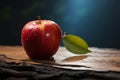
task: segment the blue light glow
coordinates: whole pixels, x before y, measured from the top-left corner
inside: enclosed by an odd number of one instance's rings
[[[93,46],[95,45],[101,47],[109,47],[118,46],[118,43],[115,41],[118,41],[116,36],[117,36],[119,32],[118,28],[119,30],[118,26],[120,26],[119,22],[118,22],[120,19],[118,16],[120,12],[120,9],[118,12],[119,2],[116,0],[68,0],[67,6],[66,4],[65,7],[68,7],[63,15],[63,22],[62,27],[65,32],[66,30],[68,34],[70,33],[78,35],[82,37],[86,40],[87,40],[90,45]],[[110,42],[112,41],[110,40],[114,41],[114,44]]]

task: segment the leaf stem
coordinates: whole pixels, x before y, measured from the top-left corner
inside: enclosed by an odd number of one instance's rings
[[[67,36],[66,35],[66,32],[64,32],[63,37]]]

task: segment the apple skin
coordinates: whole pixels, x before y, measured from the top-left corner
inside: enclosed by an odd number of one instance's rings
[[[24,48],[28,56],[32,59],[47,59],[53,56],[57,51],[60,45],[60,44],[62,37],[62,31],[59,25],[53,21],[49,20],[33,20],[35,21],[31,21],[25,24],[22,30],[21,35],[21,39],[22,45]]]

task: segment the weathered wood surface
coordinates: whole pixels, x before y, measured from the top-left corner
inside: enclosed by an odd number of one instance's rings
[[[87,54],[81,55],[75,54],[68,52],[65,48],[61,47],[60,47],[58,51],[53,57],[53,59],[47,60],[40,60],[36,61],[30,60],[28,56],[26,54],[24,50],[21,46],[0,46],[0,59],[4,60],[8,62],[14,62],[18,63],[22,61],[26,61],[27,63],[34,64],[39,64],[41,63],[50,64],[55,67],[71,69],[78,70],[86,70],[103,71],[118,71],[119,73],[120,69],[120,50],[118,49],[99,48],[95,48],[95,47],[90,48],[91,51],[92,49],[92,52]],[[4,56],[5,55],[7,56]]]

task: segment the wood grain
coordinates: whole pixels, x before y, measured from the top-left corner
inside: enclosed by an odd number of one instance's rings
[[[101,48],[92,47],[89,49],[93,51],[92,52],[87,54],[81,55],[71,53],[67,51],[64,47],[60,47],[58,51],[53,57],[53,59],[43,60],[34,61],[29,59],[29,58],[26,54],[23,48],[24,47],[18,46],[0,46],[0,59],[3,59],[7,57],[6,61],[7,60],[10,61],[10,60],[14,62],[15,61],[26,61],[33,64],[39,63],[43,62],[47,64],[51,64],[55,67],[65,68],[69,69],[80,70],[87,70],[104,71],[120,71],[120,50],[118,49]],[[7,56],[4,56],[5,55]]]

